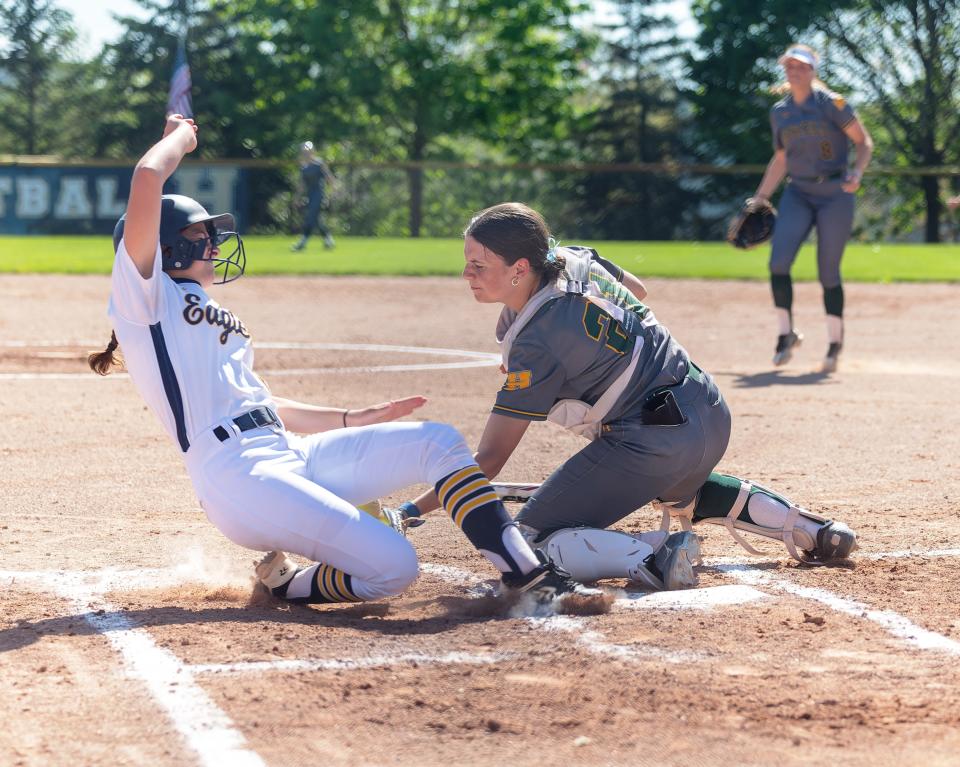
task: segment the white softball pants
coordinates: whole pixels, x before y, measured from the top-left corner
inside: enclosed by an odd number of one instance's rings
[[[416,579],[418,567],[414,549],[404,537],[355,506],[415,484],[434,484],[444,477],[475,462],[460,433],[452,425],[430,422],[394,422],[379,425],[341,429],[300,437],[271,426],[238,433],[231,428],[231,437],[221,443],[210,429],[194,440],[185,458],[197,496],[209,520],[230,540],[249,549],[265,551],[278,549],[330,565],[350,574],[355,592],[363,599],[375,599],[400,593]]]

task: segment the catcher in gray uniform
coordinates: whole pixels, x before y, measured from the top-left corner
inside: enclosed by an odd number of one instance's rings
[[[497,330],[506,374],[475,456],[486,476],[496,477],[521,440],[531,421],[552,420],[589,440],[589,444],[554,471],[525,504],[516,520],[536,547],[578,579],[627,578],[649,588],[691,587],[698,581],[693,566],[699,559],[699,540],[685,523],[683,532],[668,534],[671,513],[685,522],[713,522],[726,525],[741,543],[740,530],[782,540],[797,560],[815,562],[847,557],[856,547],[856,535],[843,524],[822,518],[753,483],[712,472],[727,448],[732,416],[712,377],[698,366],[636,295],[646,295],[641,281],[586,248],[557,248],[541,215],[523,204],[505,203],[480,212],[465,230],[465,276],[477,302],[504,304]],[[651,501],[662,507],[665,523],[661,529],[634,536],[604,529]],[[415,517],[438,506],[434,494],[428,493],[400,507],[405,517]]]
[[[776,90],[786,96],[773,106],[770,113],[774,152],[753,199],[767,202],[786,175],[787,183],[778,206],[779,213],[773,237],[770,261],[771,285],[778,323],[778,337],[773,362],[777,366],[787,363],[803,338],[792,322],[793,289],[790,272],[800,247],[814,225],[817,230],[817,263],[827,321],[828,349],[820,370],[829,373],[836,370],[844,338],[843,320],[844,296],[841,280],[840,262],[852,229],[855,195],[872,154],[872,139],[853,110],[843,97],[829,90],[815,75],[820,58],[810,47],[797,44],[787,49],[777,62],[784,67],[786,82]],[[848,149],[851,141],[856,149],[855,166],[848,170]]]

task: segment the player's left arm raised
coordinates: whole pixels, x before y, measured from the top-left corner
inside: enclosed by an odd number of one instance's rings
[[[855,146],[856,156],[854,167],[847,175],[842,187],[843,191],[850,193],[856,192],[860,187],[863,174],[871,159],[873,148],[873,142],[871,136],[858,118],[855,118],[842,128],[844,132]]]
[[[347,409],[311,405],[292,400],[274,397],[274,401],[278,414],[289,431],[305,434],[315,433],[339,428],[370,425],[395,420],[408,415],[425,404],[427,398],[417,395],[359,408]]]

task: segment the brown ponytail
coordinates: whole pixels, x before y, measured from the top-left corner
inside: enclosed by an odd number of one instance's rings
[[[99,375],[104,376],[109,373],[112,366],[118,366],[122,365],[122,359],[117,354],[116,358],[114,354],[119,345],[114,331],[111,331],[111,337],[104,351],[97,353],[96,352],[89,354],[87,359],[89,367]]]

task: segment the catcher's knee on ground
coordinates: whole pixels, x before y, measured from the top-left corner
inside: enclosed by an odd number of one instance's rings
[[[632,578],[635,573],[666,542],[667,532],[655,531],[635,536],[615,531],[586,527],[565,528],[543,534],[532,528],[521,525],[521,531],[532,547],[541,550],[548,558],[568,571],[575,580],[589,582],[609,578]]]
[[[699,538],[690,532],[670,534],[664,531],[646,532],[636,536],[620,532],[588,527],[565,528],[542,534],[525,526],[522,530],[532,546],[556,564],[568,571],[575,580],[589,582],[609,578],[625,578],[648,590],[692,588],[697,585],[698,577],[693,568],[700,560]]]
[[[856,534],[844,524],[823,517],[800,507],[781,496],[759,485],[735,477],[713,473],[700,490],[692,510],[692,520],[724,525],[737,542],[752,554],[761,554],[740,535],[739,531],[753,533],[770,539],[781,540],[794,558],[801,562],[814,563],[847,558],[857,547]]]

